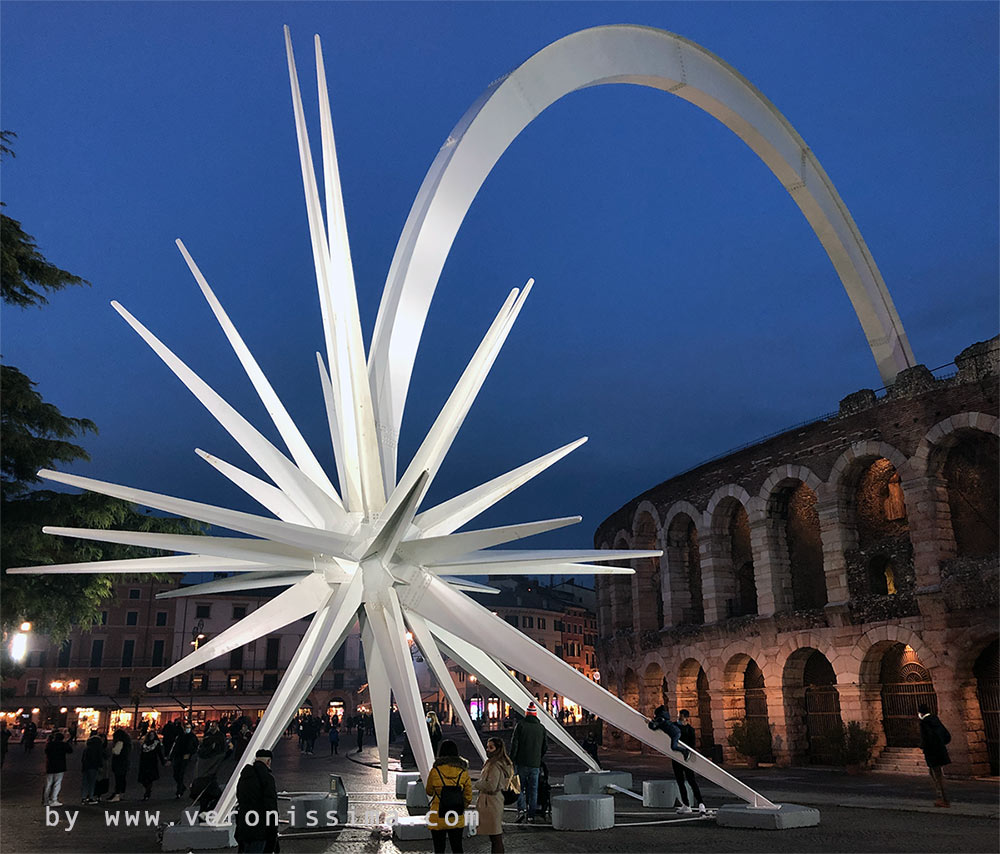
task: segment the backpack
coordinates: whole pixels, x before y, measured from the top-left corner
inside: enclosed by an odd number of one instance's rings
[[[446,784],[439,768],[436,768],[443,786],[439,795],[438,806],[438,812],[439,816],[445,816],[449,813],[453,812],[458,815],[463,815],[465,810],[465,802],[463,788],[456,784]]]

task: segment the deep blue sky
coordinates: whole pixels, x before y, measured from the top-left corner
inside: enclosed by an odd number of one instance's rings
[[[280,27],[291,25],[310,121],[317,127],[310,37],[323,38],[366,341],[398,235],[424,174],[454,124],[488,84],[561,35],[596,24],[636,22],[677,32],[721,56],[764,92],[810,145],[848,205],[893,295],[918,360],[936,368],[971,343],[995,335],[998,322],[998,6],[994,3],[645,3],[641,4],[25,3],[2,5],[2,127],[17,132],[16,159],[4,162],[2,198],[49,258],[94,284],[55,295],[45,310],[3,311],[3,359],[22,368],[65,413],[97,420],[101,435],[85,440],[93,459],[72,468],[81,474],[251,510],[250,502],[193,454],[195,445],[245,466],[245,456],[108,305],[117,298],[269,436],[269,423],[172,242],[182,236],[320,458],[332,466],[314,357],[322,342]],[[693,106],[663,93],[618,85],[574,93],[545,112],[516,140],[487,180],[456,239],[426,325],[403,426],[402,460],[412,453],[509,288],[534,275],[538,283],[430,495],[441,500],[586,433],[591,442],[478,521],[497,524],[580,512],[585,523],[536,540],[539,545],[589,546],[595,526],[630,497],[693,464],[743,442],[835,409],[840,397],[882,384],[860,328],[826,253],[779,182],[735,136]]]

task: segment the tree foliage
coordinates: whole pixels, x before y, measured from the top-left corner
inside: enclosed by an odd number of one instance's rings
[[[69,417],[62,414],[55,405],[45,402],[35,388],[35,383],[14,366],[2,365],[0,369],[0,391],[3,399],[0,408],[0,429],[3,441],[0,447],[0,475],[4,498],[8,500],[27,492],[32,485],[40,482],[36,471],[57,462],[69,463],[79,459],[88,460],[89,456],[82,447],[68,440],[87,432],[96,432],[96,425],[89,419]]]
[[[4,303],[22,308],[46,304],[48,300],[44,292],[57,291],[69,286],[91,284],[84,279],[66,271],[51,263],[42,255],[33,237],[24,231],[20,222],[0,212],[0,296]],[[14,155],[10,145],[15,134],[9,131],[0,132],[0,157]]]

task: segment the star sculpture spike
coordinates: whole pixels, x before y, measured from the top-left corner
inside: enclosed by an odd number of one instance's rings
[[[425,781],[433,759],[407,636],[409,629],[481,757],[486,754],[446,668],[444,653],[475,673],[512,707],[524,711],[532,698],[506,668],[511,667],[572,698],[631,735],[688,765],[758,807],[771,803],[692,750],[690,760],[671,750],[666,735],[648,730],[644,717],[463,593],[499,591],[460,576],[511,574],[632,574],[629,568],[600,566],[604,562],[661,556],[661,550],[489,550],[493,547],[581,521],[575,516],[459,533],[453,533],[584,442],[582,438],[423,512],[417,511],[528,296],[532,283],[511,291],[398,484],[377,440],[369,369],[363,347],[321,47],[316,37],[326,214],[324,223],[288,27],[285,39],[303,183],[325,339],[326,360],[318,353],[323,398],[335,454],[339,493],[298,430],[183,243],[176,244],[292,457],[288,458],[121,305],[112,303],[116,310],[254,460],[272,484],[198,449],[199,455],[258,502],[267,515],[255,515],[78,476],[42,470],[42,478],[134,502],[238,532],[249,537],[193,536],[51,527],[45,533],[175,551],[177,556],[11,569],[26,574],[222,571],[231,576],[160,595],[166,597],[268,587],[285,588],[262,606],[149,681],[152,687],[312,614],[311,621],[248,746],[246,756],[273,746],[356,622],[361,625],[383,780],[387,780],[389,698],[395,699]],[[553,717],[540,715],[548,732],[592,770],[599,767]],[[222,824],[235,803],[236,768],[215,810]]]

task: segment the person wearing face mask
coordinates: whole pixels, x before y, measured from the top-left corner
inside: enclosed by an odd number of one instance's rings
[[[175,796],[178,800],[183,796],[187,788],[185,781],[186,773],[198,749],[199,743],[189,721],[184,726],[182,731],[175,739],[170,754],[170,760],[176,785],[176,792]]]
[[[138,781],[144,786],[144,793],[143,800],[149,800],[152,793],[152,785],[160,777],[159,768],[166,763],[161,742],[154,729],[150,727],[146,732],[140,744],[139,755]]]
[[[491,842],[491,854],[502,854],[504,850],[502,820],[504,805],[504,793],[510,786],[515,773],[513,764],[509,757],[504,743],[500,738],[490,737],[486,745],[487,759],[474,786],[479,792],[477,808],[479,822],[477,831],[478,835],[488,835]]]

